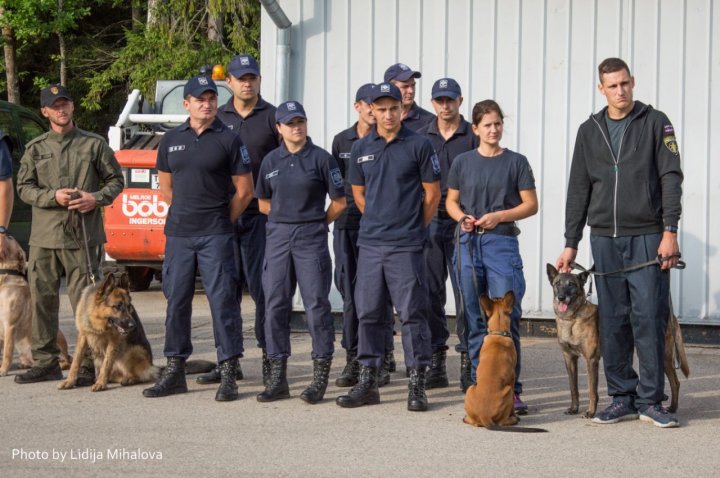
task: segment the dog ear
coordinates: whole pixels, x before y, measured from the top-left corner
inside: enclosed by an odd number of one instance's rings
[[[487,295],[483,294],[480,298],[480,303],[483,310],[487,316],[491,315],[494,307],[493,302]]]
[[[119,285],[122,289],[129,290],[129,277],[128,273],[125,271],[120,274]]]
[[[99,297],[106,297],[109,293],[115,286],[115,278],[112,273],[108,273],[105,277],[102,283],[98,289],[96,295]]]
[[[554,281],[554,280],[557,276],[559,272],[558,271],[552,264],[548,263],[547,262],[546,267],[547,275],[551,285],[553,285]]]
[[[588,278],[590,274],[588,273],[590,272],[583,272],[579,274],[578,273],[578,278],[583,286],[585,285]]]
[[[506,293],[502,300],[505,312],[510,313],[512,310],[515,301],[515,297],[513,292],[512,290],[507,292]]]

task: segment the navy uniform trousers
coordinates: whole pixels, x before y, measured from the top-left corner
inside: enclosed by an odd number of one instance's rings
[[[264,327],[265,315],[265,298],[262,283],[262,278],[265,250],[267,216],[263,214],[255,214],[249,215],[243,214],[236,223],[236,235],[239,253],[239,273],[240,301],[242,297],[242,289],[246,283],[255,305],[255,333],[258,347],[266,348]]]
[[[431,343],[433,352],[448,349],[447,342],[449,335],[445,306],[447,298],[446,285],[448,275],[450,276],[456,307],[459,307],[460,301],[457,293],[458,289],[456,275],[451,269],[454,250],[454,234],[457,222],[445,213],[439,213],[432,221],[429,227],[429,239],[424,250],[427,270],[427,280],[430,293],[430,304],[428,321],[431,334]],[[459,341],[456,350],[460,352],[467,352],[467,329],[463,314],[457,314],[456,331]]]
[[[669,316],[669,271],[662,271],[659,266],[653,265],[635,271],[596,278],[599,308],[600,342],[609,395],[629,405],[642,409],[648,406],[661,403],[664,399],[664,338]],[[645,235],[618,237],[591,236],[591,245],[596,271],[609,272],[656,259],[661,233]],[[637,352],[639,367],[639,376],[633,368],[633,351]]]
[[[295,291],[296,283],[299,288],[312,341],[312,359],[330,359],[334,352],[334,322],[328,297],[332,278],[332,268],[328,245],[328,228],[324,222],[318,222],[295,224],[268,222],[266,226],[267,233],[263,282],[266,302],[265,311],[265,336],[268,357],[272,359],[286,359],[291,355],[290,336],[290,321],[292,310],[292,299]]]
[[[389,294],[391,300],[399,314],[406,368],[411,369],[419,369],[430,365],[431,347],[427,317],[428,291],[425,279],[425,264],[422,247],[412,250],[395,246],[360,246],[360,251],[355,292],[355,302],[359,320],[358,341],[358,361],[362,364],[376,369],[382,366],[386,346],[387,324],[386,308]]]
[[[333,247],[335,262],[334,282],[337,289],[340,293],[343,300],[343,331],[341,344],[344,349],[351,353],[357,354],[358,328],[359,324],[354,297],[359,251],[357,243],[359,231],[355,229],[340,229],[336,227],[333,232]],[[390,352],[394,350],[393,334],[394,318],[392,303],[388,300],[386,309],[387,327],[385,353]]]
[[[487,332],[487,328],[481,308],[479,296],[486,293],[490,298],[501,298],[511,289],[515,297],[511,317],[511,334],[516,349],[517,359],[515,372],[516,378],[514,393],[522,394],[522,385],[519,378],[521,369],[520,322],[522,314],[522,299],[525,293],[526,285],[523,273],[523,265],[519,250],[518,237],[495,234],[481,234],[473,233],[462,233],[460,237],[460,282],[462,289],[464,308],[464,314],[468,329],[468,352],[472,362],[471,379],[475,382],[480,350]],[[452,259],[456,267],[456,256]]]
[[[242,357],[243,348],[242,320],[238,304],[237,250],[234,233],[195,237],[167,236],[162,275],[163,291],[167,299],[166,330],[164,353],[165,357],[181,357],[187,359],[192,353],[191,326],[192,303],[195,290],[196,272],[199,271],[203,287],[209,303],[213,324],[213,330],[218,362],[237,357]]]

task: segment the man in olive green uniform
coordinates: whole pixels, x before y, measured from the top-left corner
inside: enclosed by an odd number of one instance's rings
[[[100,249],[105,240],[101,207],[110,204],[121,191],[124,185],[122,173],[112,151],[101,137],[75,127],[73,120],[74,103],[69,93],[63,85],[51,85],[41,91],[41,113],[50,121],[50,131],[29,142],[22,158],[17,180],[17,188],[20,199],[32,206],[32,224],[28,270],[34,314],[32,351],[35,364],[28,372],[15,376],[16,383],[29,383],[63,379],[58,362],[59,350],[56,341],[58,326],[59,292],[61,277],[65,273],[68,294],[74,312],[84,288],[90,284],[87,255],[76,239],[83,241],[82,228],[73,225],[71,214],[81,213],[85,224],[91,271],[97,275],[100,258]],[[85,385],[89,385],[94,378],[90,375]],[[89,362],[88,374],[94,370]]]

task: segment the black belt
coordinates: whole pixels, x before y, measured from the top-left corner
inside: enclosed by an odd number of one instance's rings
[[[521,232],[519,228],[513,223],[499,223],[495,228],[491,229],[486,229],[479,226],[475,227],[475,232],[478,234],[495,234],[509,236],[518,236]]]

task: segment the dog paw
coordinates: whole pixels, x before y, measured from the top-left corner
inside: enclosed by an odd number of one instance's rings
[[[107,384],[99,383],[97,382],[91,386],[91,391],[95,392],[102,391],[107,389]]]
[[[71,389],[75,387],[75,381],[72,381],[68,379],[67,379],[58,384],[57,388],[60,390],[64,390]]]
[[[8,370],[6,369],[0,369],[0,377],[3,377],[8,375]]]
[[[595,412],[593,411],[587,410],[582,416],[587,419],[593,418],[595,416]]]
[[[570,407],[563,413],[566,415],[574,415],[578,414],[578,408],[576,407]]]

